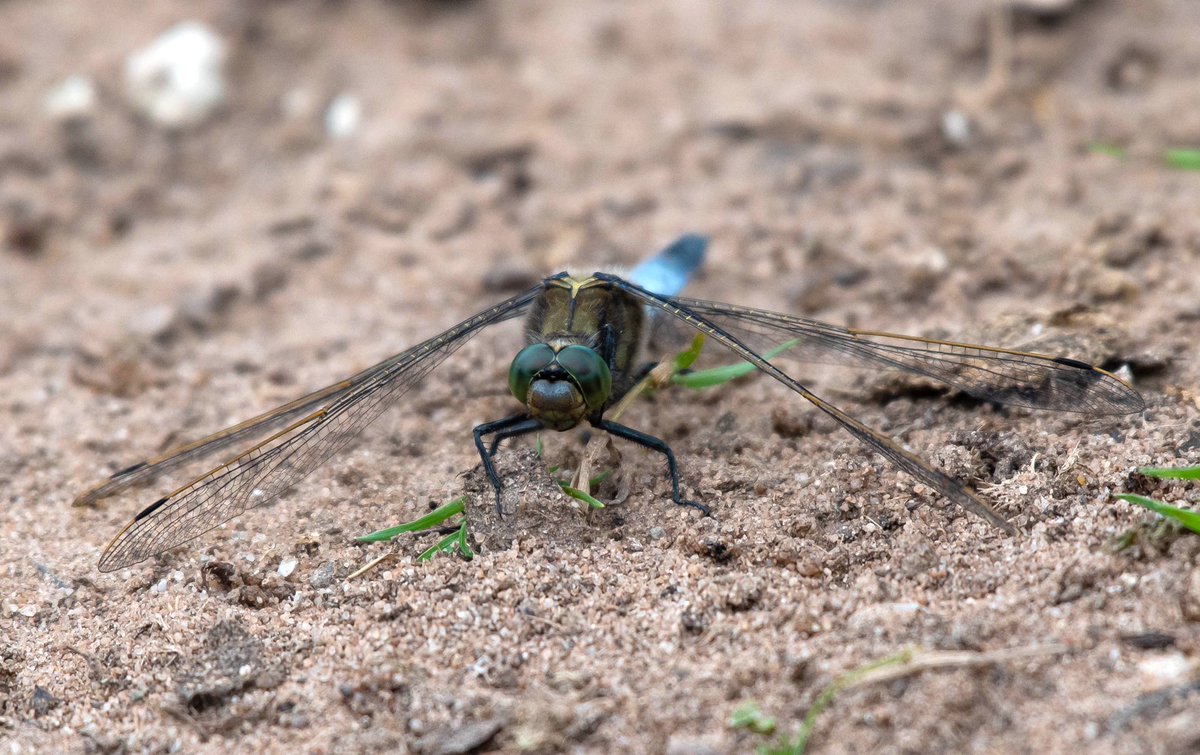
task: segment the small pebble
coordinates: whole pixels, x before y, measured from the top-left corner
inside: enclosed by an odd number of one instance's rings
[[[125,81],[127,94],[137,110],[157,125],[167,128],[178,128],[195,125],[207,119],[226,98],[226,89],[223,70],[227,54],[226,45],[219,36],[206,25],[192,20],[174,26],[146,47],[128,58],[125,65]]]
[[[707,741],[693,736],[676,734],[669,737],[665,750],[668,755],[720,755],[724,750],[715,746]]]
[[[203,290],[186,292],[179,300],[179,314],[191,325],[198,328],[210,327],[214,321],[228,311],[241,294],[240,288],[232,283],[219,283]]]
[[[966,146],[972,137],[970,120],[961,111],[952,109],[944,112],[942,116],[941,126],[943,136],[949,143],[959,147]]]
[[[439,755],[464,755],[482,748],[502,729],[506,722],[499,717],[461,725],[450,726],[435,732],[419,740],[417,751]]]
[[[96,89],[90,78],[77,74],[69,77],[48,92],[43,103],[44,109],[48,117],[59,122],[82,121],[93,114],[97,101]]]
[[[1137,667],[1144,681],[1146,688],[1151,689],[1180,684],[1194,671],[1195,666],[1183,653],[1170,653],[1170,654],[1151,657],[1140,662]]]
[[[355,135],[360,127],[362,118],[362,107],[359,99],[349,94],[341,94],[333,99],[326,111],[325,118],[325,126],[327,134],[333,139],[344,139]]]
[[[314,588],[319,589],[328,587],[333,582],[334,571],[332,563],[326,562],[319,567],[309,578],[309,584]]]
[[[262,608],[268,604],[268,596],[264,590],[260,587],[255,585],[243,585],[238,591],[236,595],[237,600],[240,604],[249,608]]]
[[[163,338],[170,334],[176,324],[176,314],[173,308],[167,305],[160,305],[144,309],[138,313],[125,324],[128,332],[134,335],[155,338]]]

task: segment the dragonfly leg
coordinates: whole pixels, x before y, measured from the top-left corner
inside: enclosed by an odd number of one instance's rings
[[[706,516],[712,515],[710,509],[705,505],[685,499],[681,496],[677,462],[671,449],[663,440],[612,421],[600,419],[592,422],[595,427],[616,436],[627,440],[662,454],[667,460],[672,487],[672,499],[678,505],[693,508],[701,512]]]
[[[495,455],[503,441],[509,438],[516,437],[534,432],[544,428],[539,421],[530,419],[529,421],[510,427],[495,431],[491,443],[489,444],[488,453],[491,457]],[[528,415],[517,415],[519,417],[528,419]]]
[[[502,496],[503,483],[496,472],[492,457],[503,439],[535,431],[542,427],[541,423],[527,414],[523,413],[500,420],[479,425],[474,428],[473,435],[486,474],[495,491],[497,512],[499,516],[503,515],[501,495]],[[486,447],[483,438],[487,435],[495,435],[490,448]]]

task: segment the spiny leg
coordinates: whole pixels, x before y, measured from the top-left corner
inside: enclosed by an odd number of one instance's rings
[[[494,457],[500,446],[503,441],[513,437],[517,437],[543,429],[543,425],[536,420],[530,419],[528,421],[506,429],[495,432],[488,450],[489,455]]]
[[[526,414],[522,413],[504,419],[482,424],[474,428],[473,436],[486,474],[495,491],[497,514],[503,517],[502,502],[502,493],[503,483],[496,472],[492,457],[500,439],[534,431],[542,427],[541,423]],[[497,439],[490,451],[484,444],[483,436],[496,433]]]
[[[667,460],[672,487],[672,499],[678,505],[694,508],[707,516],[711,515],[710,509],[705,505],[692,501],[683,499],[680,491],[679,476],[676,459],[671,449],[663,440],[612,421],[602,419],[591,422],[594,426],[611,434],[627,440],[662,454]]]

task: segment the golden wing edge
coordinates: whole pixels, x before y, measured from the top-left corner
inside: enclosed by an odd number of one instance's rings
[[[1106,370],[1074,358],[969,343],[935,339],[875,330],[849,328],[794,315],[721,302],[685,297],[661,297],[673,305],[681,306],[695,316],[705,318],[718,327],[726,327],[725,320],[731,321],[730,328],[762,327],[773,333],[808,339],[826,353],[845,352],[838,344],[866,351],[859,358],[875,363],[886,362],[894,369],[925,376],[983,400],[1035,409],[1070,412],[1093,416],[1138,414],[1146,409],[1145,399],[1130,383]],[[990,357],[1044,370],[1048,379],[1061,380],[1054,374],[1068,368],[1091,376],[1088,393],[1095,402],[1086,407],[1040,405],[1012,401],[952,380],[942,369],[933,374],[921,368],[919,362],[934,360],[976,370],[985,368],[974,360],[984,360]],[[844,366],[868,368],[867,362],[851,363],[838,361],[833,363]],[[915,360],[918,364],[908,364],[903,360]],[[887,343],[888,339],[903,343]]]
[[[320,420],[328,414],[328,409],[321,409],[277,432],[234,457],[201,474],[145,507],[122,527],[103,550],[98,563],[99,572],[107,573],[136,564],[152,556],[191,541],[239,515],[242,511],[235,512],[225,519],[205,529],[197,530],[181,540],[167,544],[153,552],[115,560],[117,555],[126,552],[136,544],[136,526],[169,507],[173,500],[192,489],[207,479],[224,473],[247,458],[283,437]]]
[[[484,328],[520,315],[542,289],[543,283],[483,310],[438,334],[344,380],[184,447],[201,447],[211,443],[217,448],[237,430],[262,424],[323,400],[329,401],[324,407],[285,427],[233,457],[191,480],[143,509],[122,527],[101,553],[97,569],[107,573],[139,563],[152,556],[191,541],[241,514],[243,508],[203,529],[199,529],[178,540],[146,552],[136,550],[131,554],[137,535],[136,527],[169,507],[173,500],[193,489],[209,478],[215,478],[284,436],[294,433],[293,438],[302,437],[298,431],[336,412],[335,405],[366,389],[367,383],[383,373],[385,383],[409,373],[409,368],[435,350],[451,345],[450,351],[438,360],[435,365]],[[403,366],[399,371],[389,375],[384,373],[398,365]],[[118,475],[141,468],[136,465]],[[167,459],[175,458],[176,454],[166,454]],[[268,453],[284,445],[269,448]]]
[[[799,394],[838,423],[867,446],[876,450],[898,468],[931,487],[946,498],[1010,536],[1018,535],[1018,530],[966,485],[935,468],[919,457],[903,449],[896,441],[871,428],[822,399],[790,376],[711,322],[680,304],[658,296],[616,276],[604,276],[641,300],[679,319],[693,328],[722,343],[767,374]]]
[[[73,499],[72,506],[91,506],[103,499],[109,497],[138,482],[150,480],[191,456],[198,460],[238,440],[239,436],[250,433],[256,429],[269,426],[318,403],[338,397],[358,384],[366,373],[361,373],[352,378],[343,380],[303,396],[239,423],[222,429],[209,435],[168,450],[158,455],[123,468],[102,481],[86,489]],[[372,372],[389,364],[385,361],[365,372]]]
[[[941,346],[957,349],[965,349],[1001,355],[1036,359],[1051,362],[1057,365],[1093,372],[1114,383],[1122,390],[1122,394],[1128,401],[1128,407],[1111,414],[1134,414],[1146,410],[1145,399],[1132,384],[1109,371],[1081,360],[1067,357],[969,343],[927,338],[887,332],[846,328],[848,333],[858,338],[888,338],[907,342]]]

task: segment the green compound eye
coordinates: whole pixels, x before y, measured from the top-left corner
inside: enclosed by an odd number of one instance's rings
[[[522,404],[526,403],[529,389],[534,376],[554,362],[555,354],[552,348],[543,342],[525,347],[517,354],[510,367],[508,378],[508,384],[511,392]]]
[[[570,345],[559,351],[557,355],[558,364],[568,373],[581,390],[588,408],[594,411],[602,407],[611,394],[612,379],[609,367],[595,350],[581,345]]]

